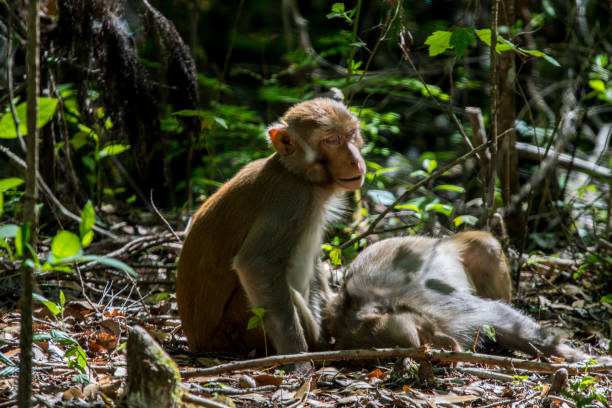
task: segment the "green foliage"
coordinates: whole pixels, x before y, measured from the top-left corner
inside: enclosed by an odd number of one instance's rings
[[[327,14],[327,19],[337,18],[341,18],[345,20],[349,24],[353,23],[352,17],[353,17],[357,9],[348,10],[350,11],[345,11],[345,7],[344,3],[334,3],[331,8],[331,13]]]
[[[591,361],[586,364],[585,375],[569,381],[570,391],[562,391],[562,395],[574,401],[577,408],[587,407],[602,407],[600,408],[609,407],[607,397],[602,393],[600,393],[595,389],[598,382],[597,378],[586,374],[587,374],[589,365],[597,362]]]
[[[495,342],[496,342],[496,333],[494,328],[488,325],[482,325],[481,328],[483,333],[491,340]]]
[[[6,178],[0,180],[0,218],[4,211],[4,194],[6,191],[13,190],[17,187],[23,184],[23,179],[19,178]]]
[[[65,230],[57,233],[52,241],[51,248],[51,252],[55,261],[60,262],[65,258],[72,257],[78,254],[81,250],[81,243],[79,237],[73,233]]]
[[[58,101],[56,98],[40,97],[38,100],[38,105],[37,128],[43,127],[54,115]],[[12,114],[6,112],[0,119],[0,139],[13,139],[17,137],[17,133],[13,119]],[[16,114],[19,121],[19,131],[22,137],[23,136],[27,135],[27,102],[22,102],[16,106]]]
[[[38,334],[34,335],[34,341],[52,341],[66,348],[64,355],[69,358],[67,366],[72,369],[76,370],[82,374],[86,374],[86,370],[88,363],[86,354],[77,341],[64,332],[59,330],[52,330],[48,333]]]
[[[81,221],[79,226],[80,242],[83,247],[88,246],[92,242],[94,235],[93,227],[95,223],[95,212],[91,201],[87,201],[82,211],[81,216]]]
[[[263,308],[253,308],[249,310],[254,314],[250,318],[247,325],[247,330],[252,330],[261,327],[264,338],[265,352],[266,356],[268,355],[267,348],[267,341],[265,328],[264,323],[264,316],[267,311]]]
[[[610,60],[608,55],[604,54],[599,54],[594,57],[589,78],[588,85],[593,90],[586,95],[586,99],[596,98],[604,102],[609,105],[612,104],[612,63]]]
[[[447,50],[452,49],[457,57],[462,57],[465,53],[468,47],[474,43],[475,35],[490,48],[491,44],[491,29],[479,29],[477,30],[472,27],[465,27],[463,28],[457,28],[451,31],[445,31],[439,30],[434,32],[426,39],[425,44],[429,46],[429,56],[435,56],[441,54]],[[512,50],[523,56],[532,56],[545,59],[548,62],[555,66],[560,67],[560,64],[552,57],[539,50],[528,50],[517,46],[500,35],[498,35],[495,49],[497,53]]]

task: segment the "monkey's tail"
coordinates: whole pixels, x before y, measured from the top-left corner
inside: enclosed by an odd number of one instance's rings
[[[508,305],[501,302],[485,299],[468,294],[454,294],[444,306],[449,308],[447,316],[452,315],[461,316],[461,319],[449,319],[441,324],[446,325],[446,332],[457,339],[460,345],[466,349],[471,349],[476,341],[476,335],[483,325],[495,328],[495,341],[505,347],[522,351],[532,355],[555,355],[563,357],[569,361],[579,361],[589,357],[581,351],[560,343],[559,337],[542,327],[533,319]],[[478,336],[479,341],[487,337],[482,331]]]

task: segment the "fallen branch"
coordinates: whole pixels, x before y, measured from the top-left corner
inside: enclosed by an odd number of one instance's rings
[[[563,168],[576,170],[593,176],[604,177],[612,177],[612,171],[608,168],[598,165],[594,162],[589,161],[574,157],[568,154],[562,153],[558,155],[557,163]],[[547,157],[546,150],[544,147],[539,147],[526,143],[516,142],[516,149],[522,159],[523,158],[540,161]],[[557,154],[554,149],[550,148],[548,152],[548,156],[553,156]]]
[[[585,365],[564,363],[559,364],[531,361],[522,359],[476,353],[443,351],[425,348],[386,348],[384,349],[369,349],[330,351],[284,355],[280,355],[263,358],[233,362],[210,367],[181,372],[182,378],[189,378],[207,375],[212,375],[241,370],[268,367],[310,361],[314,362],[360,360],[400,358],[409,358],[419,361],[427,360],[433,363],[448,363],[463,362],[492,365],[507,368],[525,370],[544,373],[553,373],[564,367],[572,375],[577,375],[585,372]],[[592,373],[607,372],[612,372],[612,364],[588,366],[588,372]]]

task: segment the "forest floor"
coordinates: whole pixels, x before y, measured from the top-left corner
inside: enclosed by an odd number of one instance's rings
[[[237,356],[189,354],[181,331],[174,294],[175,263],[179,247],[174,236],[161,232],[160,228],[135,227],[124,225],[113,232],[120,234],[123,244],[104,239],[88,248],[88,252],[114,257],[132,266],[138,273],[137,280],[126,274],[95,263],[79,266],[74,273],[46,272],[36,277],[39,290],[50,303],[35,302],[34,325],[35,331],[33,388],[37,407],[114,407],[123,392],[127,373],[125,344],[130,326],[139,325],[145,328],[176,361],[183,376],[183,387],[191,394],[204,399],[201,403],[213,401],[231,406],[300,406],[323,407],[339,406],[472,407],[612,407],[612,372],[596,373],[584,368],[564,381],[562,373],[556,375],[561,385],[551,385],[551,375],[546,370],[509,368],[492,365],[461,362],[451,365],[434,364],[431,373],[411,359],[377,360],[317,363],[311,373],[299,376],[266,366],[239,371],[231,370],[220,374],[195,376],[187,374],[197,367],[209,367],[237,360]],[[576,262],[569,258],[542,258],[522,268],[520,290],[513,300],[514,306],[531,315],[545,326],[554,328],[573,345],[594,356],[608,349],[608,335],[612,321],[612,304],[600,302],[602,284],[597,276],[588,272],[576,280],[571,277],[576,270]],[[16,406],[19,348],[18,267],[0,259],[0,408]],[[563,363],[542,357],[537,363]],[[504,354],[523,359],[527,356]]]

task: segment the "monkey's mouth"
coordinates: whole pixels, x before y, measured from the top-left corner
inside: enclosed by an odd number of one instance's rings
[[[363,183],[364,179],[364,175],[358,175],[358,176],[346,178],[340,178],[340,177],[336,179],[337,184],[341,186],[344,189],[349,190],[353,190],[359,188]]]
[[[358,176],[351,178],[340,178],[338,179],[342,182],[348,182],[348,183],[360,180],[363,176],[364,175],[358,175]]]

